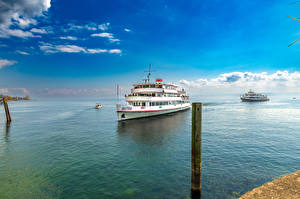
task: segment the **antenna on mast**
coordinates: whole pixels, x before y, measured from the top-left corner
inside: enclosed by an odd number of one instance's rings
[[[120,97],[119,96],[120,92],[120,88],[118,83],[116,87],[117,94],[118,104],[120,101]]]
[[[147,79],[145,79],[145,83],[149,83],[150,81],[151,72],[154,72],[156,70],[151,70],[151,64],[149,64],[149,70],[148,71],[144,71],[144,72],[148,72],[147,77]]]

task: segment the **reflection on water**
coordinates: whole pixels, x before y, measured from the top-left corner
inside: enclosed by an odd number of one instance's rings
[[[9,140],[9,135],[11,124],[10,122],[7,122],[5,127],[4,136],[5,141],[8,142]]]
[[[183,111],[175,113],[153,117],[130,120],[118,122],[117,132],[118,132],[120,136],[130,136],[134,141],[139,142],[146,144],[153,145],[163,145],[167,139],[175,133],[176,129],[180,128],[186,121],[190,113],[189,109],[188,111]]]
[[[1,131],[3,135],[4,140],[3,138],[3,140],[6,142],[10,141],[9,140],[11,128],[11,124],[10,122],[6,122],[4,123],[0,123]],[[0,140],[2,139],[1,137]]]

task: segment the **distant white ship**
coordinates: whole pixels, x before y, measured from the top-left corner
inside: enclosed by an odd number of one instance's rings
[[[267,95],[256,93],[250,90],[248,93],[246,93],[240,97],[241,100],[245,102],[256,102],[265,101],[269,101],[269,97],[268,99]]]
[[[175,112],[185,110],[190,108],[191,106],[190,102],[185,90],[174,84],[170,84],[164,83],[162,79],[156,79],[155,82],[150,82],[151,67],[150,65],[147,77],[143,83],[134,84],[129,95],[125,95],[126,105],[117,104],[117,113],[119,121],[124,120],[139,118],[154,116]]]

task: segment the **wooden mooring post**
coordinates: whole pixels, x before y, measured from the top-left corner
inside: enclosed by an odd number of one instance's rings
[[[11,122],[11,118],[8,106],[6,98],[3,98],[3,103],[6,115],[6,118],[8,123]]]
[[[192,150],[191,175],[191,193],[192,199],[200,199],[201,197],[201,152],[202,132],[202,103],[193,103],[192,106]]]

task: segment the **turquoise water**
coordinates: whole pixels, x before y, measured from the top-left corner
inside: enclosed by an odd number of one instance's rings
[[[5,125],[4,113],[2,106],[0,113],[0,198],[62,198],[66,199],[81,198],[150,198],[181,198],[185,199],[190,197],[190,186],[191,110],[170,115],[118,123],[116,120],[115,107],[116,100],[101,100],[104,109],[98,110],[92,109],[97,100],[68,100],[44,101],[35,101],[13,102],[9,103],[11,113],[13,121],[9,126]],[[240,195],[266,182],[283,175],[300,169],[300,100],[291,100],[292,96],[274,96],[271,101],[253,104],[240,102],[238,96],[216,97],[210,99],[202,97],[194,98],[193,101],[203,101],[205,105],[203,111],[203,164],[202,171],[203,199],[223,199],[236,198]]]

